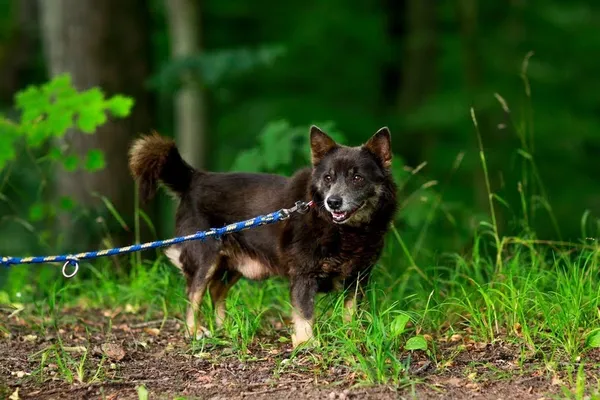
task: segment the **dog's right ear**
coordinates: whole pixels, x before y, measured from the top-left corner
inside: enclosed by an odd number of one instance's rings
[[[312,164],[315,165],[319,163],[325,155],[338,146],[336,142],[319,128],[313,124],[310,129],[310,140],[312,160]]]

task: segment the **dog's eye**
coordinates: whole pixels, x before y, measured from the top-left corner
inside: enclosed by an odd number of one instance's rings
[[[332,180],[332,176],[328,174],[326,175],[325,175],[323,179],[324,179],[325,182],[330,183]]]
[[[364,178],[361,176],[357,174],[356,173],[353,177],[353,182],[358,183],[362,182]]]

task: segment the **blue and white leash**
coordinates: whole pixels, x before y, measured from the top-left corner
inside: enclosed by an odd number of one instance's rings
[[[129,246],[98,251],[93,251],[74,254],[49,256],[29,257],[0,257],[0,264],[10,268],[11,265],[26,264],[34,264],[56,262],[64,262],[62,269],[62,273],[64,277],[69,278],[75,276],[79,269],[79,261],[82,260],[124,254],[167,246],[183,242],[195,240],[205,240],[208,238],[219,238],[225,235],[241,231],[258,227],[262,225],[272,224],[286,219],[295,213],[305,214],[313,204],[313,201],[306,202],[302,201],[297,201],[294,207],[287,209],[281,209],[269,214],[255,217],[251,219],[230,224],[220,228],[212,228],[206,231],[200,231],[190,235]],[[73,271],[69,274],[66,269],[69,265],[73,266]]]

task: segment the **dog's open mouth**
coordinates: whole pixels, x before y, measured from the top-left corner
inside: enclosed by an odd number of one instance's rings
[[[342,223],[349,219],[350,217],[364,205],[364,203],[359,206],[351,210],[347,211],[330,211],[332,218],[335,223]]]

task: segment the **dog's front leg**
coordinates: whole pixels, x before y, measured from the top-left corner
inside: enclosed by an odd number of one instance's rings
[[[301,344],[307,342],[313,338],[314,308],[318,285],[315,278],[304,276],[296,276],[291,281],[291,300],[293,308],[293,315],[294,331],[292,335],[292,340],[294,349]]]

